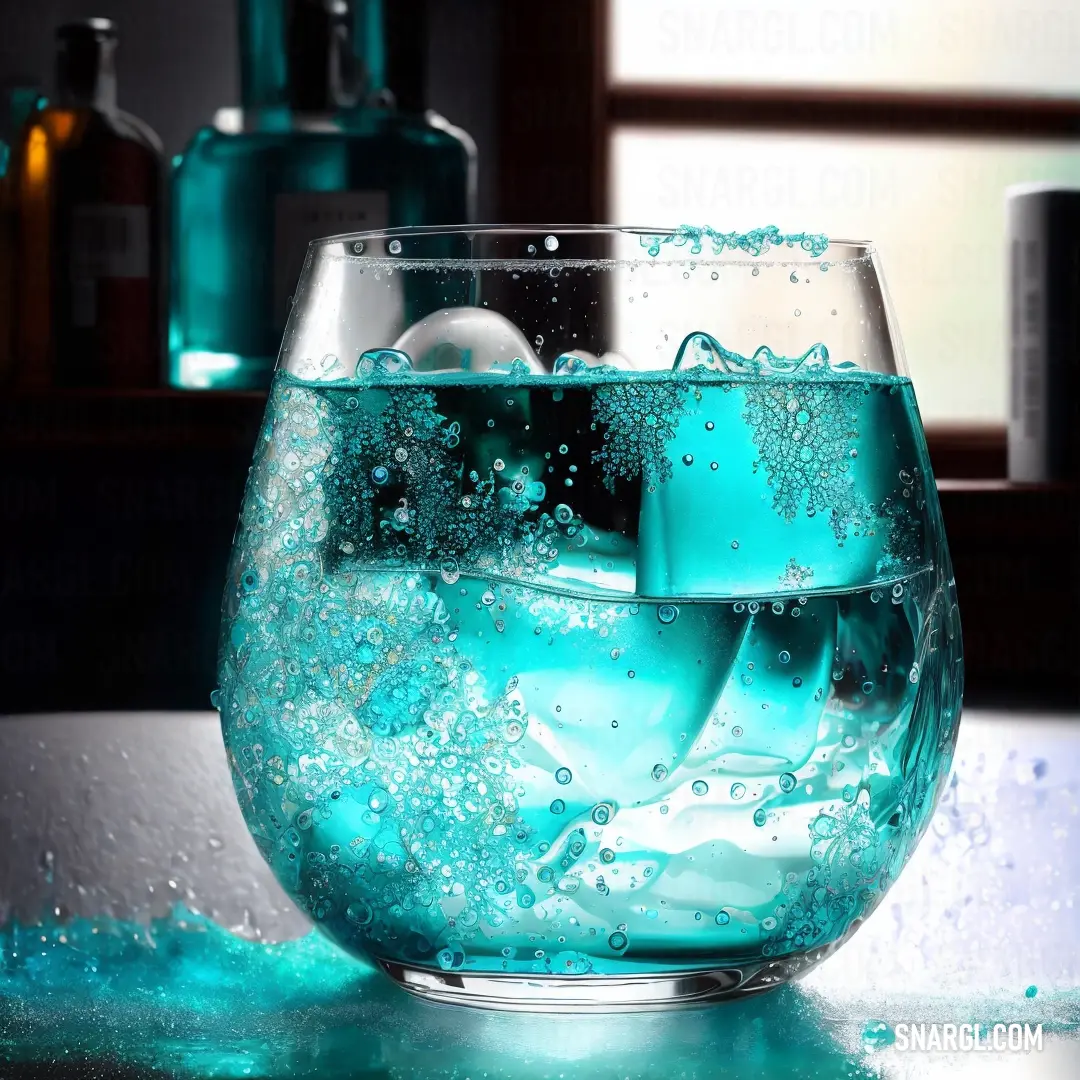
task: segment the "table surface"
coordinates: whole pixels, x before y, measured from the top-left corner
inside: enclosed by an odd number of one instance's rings
[[[1080,718],[968,712],[963,719],[951,781],[924,840],[885,901],[848,945],[799,983],[747,1001],[671,1012],[596,1016],[479,1013],[412,1000],[313,934],[281,946],[234,937],[203,918],[160,920],[149,934],[139,929],[169,902],[200,899],[189,879],[223,898],[202,908],[225,925],[234,925],[238,888],[258,910],[264,934],[277,938],[304,930],[243,838],[212,714],[139,714],[0,719],[0,833],[18,838],[0,862],[0,1009],[0,1077],[91,1076],[446,1078],[537,1080],[743,1077],[910,1078],[1073,1080],[1080,1075]],[[898,1023],[1041,1023],[1044,1049],[1027,1053],[902,1051],[888,1037]],[[154,818],[178,817],[168,785],[189,793],[212,823],[195,815],[189,826],[204,840],[177,839]],[[40,900],[44,888],[61,912],[62,920],[31,932],[20,914]],[[140,913],[109,876],[130,877],[134,866],[143,874],[152,901]],[[205,754],[189,775],[177,775],[172,738]],[[155,750],[143,760],[124,749],[149,733]],[[38,873],[27,873],[24,848],[35,853]],[[255,917],[246,907],[241,921],[250,939]],[[70,918],[112,915],[105,926]],[[59,793],[55,777],[82,776]],[[139,798],[135,778],[157,797]],[[107,772],[122,762],[128,779]],[[127,785],[123,811],[112,804]],[[85,947],[105,936],[109,949]]]

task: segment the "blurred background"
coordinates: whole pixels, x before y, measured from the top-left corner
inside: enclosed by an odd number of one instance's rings
[[[878,244],[927,430],[956,567],[968,660],[969,703],[1076,706],[1078,516],[1075,452],[1080,242],[1066,219],[1044,226],[1063,237],[1060,309],[1074,315],[1040,356],[1019,346],[1026,296],[1007,225],[1006,189],[1022,183],[1080,187],[1080,9],[1059,0],[850,0],[548,0],[544,5],[475,0],[134,0],[5,2],[0,57],[0,521],[0,712],[207,707],[214,680],[218,608],[226,560],[272,364],[307,239],[354,228],[481,221],[673,225],[698,222],[733,231],[771,224]],[[1032,469],[1010,469],[1009,436],[1033,438],[1023,419],[1039,406],[1054,449]]]

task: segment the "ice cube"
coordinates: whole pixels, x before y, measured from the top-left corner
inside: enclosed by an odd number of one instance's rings
[[[550,780],[551,797],[590,805],[603,801],[624,807],[651,798],[684,780],[678,768],[707,724],[738,654],[748,616],[727,604],[662,605],[586,598],[522,585],[462,577],[451,586],[438,579],[434,585],[456,624],[458,649],[468,656],[475,671],[512,671],[528,722],[528,737],[516,746],[527,767]],[[559,769],[568,769],[571,777],[564,786],[553,779]],[[486,688],[496,695],[502,687]]]
[[[527,339],[511,321],[495,311],[469,306],[441,310],[427,316],[409,328],[394,344],[394,349],[412,357],[414,371],[428,373],[453,371],[543,374],[544,369]]]

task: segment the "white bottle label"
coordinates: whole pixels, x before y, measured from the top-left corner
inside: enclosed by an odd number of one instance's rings
[[[97,285],[101,279],[126,279],[145,280],[150,277],[151,261],[150,207],[143,205],[86,204],[75,206],[72,211],[70,259],[72,322],[76,328],[93,328],[97,322]]]
[[[98,204],[73,207],[71,255],[73,279],[95,280],[103,278],[145,279],[150,277],[150,207],[143,205],[112,205]]]
[[[308,245],[314,239],[338,234],[387,228],[389,218],[389,197],[385,191],[361,191],[357,192],[314,192],[279,194],[276,199],[275,218],[274,315],[279,327],[283,328],[289,314],[289,302],[294,293],[305,263]]]

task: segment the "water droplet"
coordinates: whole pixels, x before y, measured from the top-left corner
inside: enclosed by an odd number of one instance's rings
[[[1025,997],[1029,999],[1036,997],[1038,990],[1036,985],[1029,985],[1025,990]]]
[[[388,249],[391,254],[400,254],[402,250],[402,246],[400,241],[396,239],[389,241]]]
[[[788,793],[794,790],[797,784],[797,779],[791,772],[784,772],[779,778],[779,786],[783,792]]]
[[[657,611],[657,615],[660,622],[666,625],[673,623],[678,618],[679,610],[675,605],[665,604],[659,607]]]
[[[892,1028],[885,1022],[881,1020],[869,1020],[864,1028],[862,1035],[862,1041],[865,1049],[870,1050],[880,1049],[892,1045],[895,1041],[895,1034]]]
[[[661,782],[667,778],[668,772],[667,768],[661,763],[656,763],[651,770],[651,775],[654,780],[658,782]]]
[[[725,910],[720,910],[715,917],[715,923],[722,926],[730,923],[730,914]]]
[[[695,795],[700,796],[704,796],[709,791],[708,784],[702,780],[695,780],[692,785],[692,790]]]
[[[693,465],[694,459],[691,454],[685,454],[682,459],[684,465],[689,466]]]
[[[556,782],[562,785],[566,785],[570,783],[572,779],[572,775],[571,770],[565,767],[560,767],[554,774]]]

